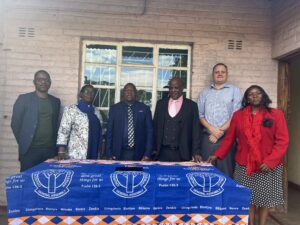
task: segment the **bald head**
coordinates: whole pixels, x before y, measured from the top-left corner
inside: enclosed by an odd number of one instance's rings
[[[169,82],[169,94],[170,98],[171,98],[175,100],[181,97],[183,93],[184,83],[183,85],[183,80],[181,78],[177,77],[173,77]]]
[[[179,77],[173,77],[169,82],[169,87],[171,84],[171,82],[177,82],[183,89],[184,84],[182,79]]]
[[[38,75],[42,74],[48,78],[50,79],[50,75],[47,71],[43,70],[41,70],[37,71],[34,75],[34,79],[36,79]]]

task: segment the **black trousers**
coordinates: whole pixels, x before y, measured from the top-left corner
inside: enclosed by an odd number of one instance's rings
[[[22,172],[35,166],[43,162],[48,159],[53,158],[56,154],[56,150],[51,148],[30,147],[28,150],[24,155],[20,155],[19,158],[21,169],[20,167],[20,172]]]
[[[158,157],[158,161],[167,162],[181,162],[182,160],[179,149],[178,147],[166,146],[162,145]]]
[[[120,160],[129,161],[134,161],[135,159],[135,148],[122,148],[122,152],[120,158]]]

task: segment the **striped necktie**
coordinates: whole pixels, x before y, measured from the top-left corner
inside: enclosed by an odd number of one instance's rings
[[[128,104],[128,145],[130,148],[134,147],[135,140],[134,133],[133,119],[133,115],[132,106],[129,106]]]

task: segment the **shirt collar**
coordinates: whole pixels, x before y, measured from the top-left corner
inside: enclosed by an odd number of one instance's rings
[[[222,88],[221,89],[225,88],[229,88],[230,86],[230,84],[226,82]],[[210,88],[215,89],[216,89],[214,85],[214,84],[213,82],[210,86]]]
[[[135,101],[130,105],[125,101],[123,101],[123,105],[127,107],[130,106],[134,106],[136,103],[136,101]]]

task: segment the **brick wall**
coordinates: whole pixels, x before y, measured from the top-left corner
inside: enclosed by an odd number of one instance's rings
[[[290,54],[300,49],[300,1],[296,0],[292,0],[286,1],[275,0],[272,9],[273,31],[273,39],[272,58],[278,58],[285,55]]]
[[[141,0],[103,0],[99,1],[85,0],[78,1],[64,0],[42,1],[37,0],[22,1],[6,1],[3,6],[4,36],[0,50],[0,57],[6,56],[0,61],[1,85],[2,83],[0,108],[2,115],[1,120],[0,157],[0,205],[6,204],[4,189],[4,176],[18,172],[17,146],[9,125],[13,103],[19,94],[33,90],[32,80],[34,72],[41,68],[50,72],[53,81],[50,93],[60,97],[64,106],[75,102],[79,82],[80,52],[80,41],[82,37],[105,39],[118,39],[164,43],[192,43],[192,62],[191,97],[196,100],[200,91],[210,82],[212,66],[218,62],[223,62],[229,65],[230,81],[245,90],[249,85],[258,83],[264,87],[276,104],[277,90],[277,62],[271,59],[272,38],[271,33],[271,9],[269,0],[230,0],[210,1],[188,0],[148,0],[145,10]],[[227,50],[228,40],[243,40],[243,50]],[[35,28],[35,37],[19,37],[19,28]]]
[[[4,95],[5,95],[4,91],[5,81],[4,75],[5,77],[5,52],[2,50],[4,49],[3,42],[4,37],[3,30],[3,2],[4,1],[0,0],[0,88],[0,119],[0,169],[0,205],[2,205],[5,200],[4,191],[4,177],[7,173],[3,164],[5,160],[5,149],[4,145],[5,139],[5,121],[6,123],[4,116],[4,104],[2,104],[5,98]]]

